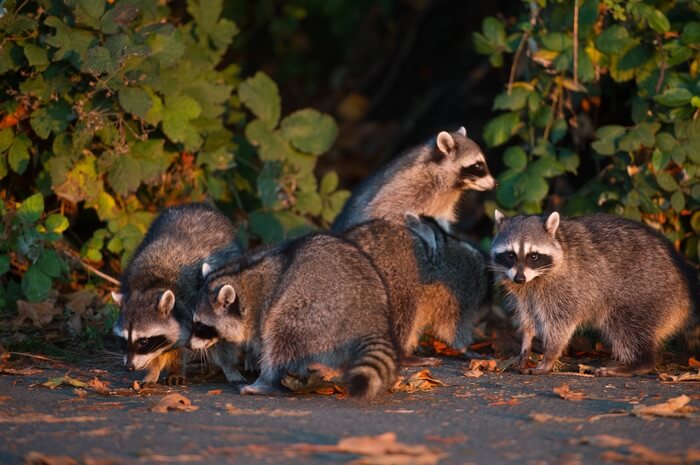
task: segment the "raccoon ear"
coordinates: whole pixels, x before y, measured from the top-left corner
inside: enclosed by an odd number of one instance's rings
[[[497,208],[494,212],[494,218],[496,226],[500,227],[502,225],[504,218],[505,220],[505,215],[499,210]]]
[[[162,295],[159,302],[158,307],[161,313],[165,315],[171,312],[175,304],[175,296],[171,290],[166,290]]]
[[[204,262],[202,266],[201,273],[202,271],[202,277],[205,278],[211,271],[211,267],[208,263]]]
[[[548,233],[553,237],[554,237],[558,228],[560,220],[559,212],[552,212],[546,220],[545,223],[545,228]]]
[[[462,136],[467,137],[467,132],[465,127],[463,126],[461,126],[458,130],[457,132],[462,135]]]
[[[224,309],[230,305],[235,301],[236,297],[236,291],[232,286],[227,284],[222,287],[219,291],[217,297],[217,301]]]
[[[455,147],[455,143],[452,135],[445,131],[441,131],[437,136],[436,140],[436,144],[438,148],[443,154],[448,155],[454,151]]]
[[[112,298],[117,305],[121,305],[121,303],[123,299],[123,294],[118,292],[112,291],[111,294]]]

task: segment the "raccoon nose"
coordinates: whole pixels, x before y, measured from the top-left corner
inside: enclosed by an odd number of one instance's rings
[[[526,280],[524,274],[516,274],[513,279],[515,283],[520,284],[525,283]]]
[[[125,364],[125,368],[129,371],[135,371],[135,367],[133,363],[134,362],[128,362]]]

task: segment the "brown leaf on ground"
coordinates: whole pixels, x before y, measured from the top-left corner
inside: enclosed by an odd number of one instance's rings
[[[686,395],[682,395],[661,403],[647,406],[643,405],[634,406],[632,410],[632,414],[642,417],[651,417],[655,416],[664,417],[687,418],[696,410],[695,408],[687,405],[690,401],[690,398]]]
[[[588,444],[593,445],[598,447],[611,448],[617,448],[628,445],[633,444],[633,440],[627,439],[605,434],[600,434],[602,435],[589,436],[581,438],[578,442],[580,444]]]
[[[199,407],[192,405],[191,401],[179,393],[173,393],[162,397],[157,404],[150,408],[150,411],[158,413],[166,413],[172,410],[189,412],[197,410]]]
[[[319,364],[310,366],[307,377],[303,378],[293,374],[288,374],[282,379],[281,383],[286,387],[292,391],[299,394],[308,394],[313,393],[327,395],[339,394],[344,395],[347,389],[340,385],[342,376],[340,372]]]
[[[583,422],[587,419],[580,418],[557,416],[548,414],[540,413],[531,413],[529,416],[532,420],[538,423],[546,423],[550,422],[559,423],[574,423]]]
[[[563,385],[553,388],[553,392],[559,395],[563,399],[571,401],[579,401],[583,400],[587,398],[585,394],[581,391],[571,391],[568,384],[561,384]]]
[[[519,399],[515,397],[511,397],[511,399],[507,400],[500,400],[489,403],[488,406],[509,406],[521,404]]]
[[[463,373],[465,377],[474,378],[480,377],[486,372],[494,372],[499,371],[498,366],[498,362],[495,360],[480,360],[474,359],[470,361],[468,370]]]
[[[0,413],[0,423],[14,423],[18,424],[35,423],[63,423],[99,421],[106,420],[106,417],[77,416],[73,417],[58,417],[46,414],[30,413],[20,415],[12,416]]]
[[[17,315],[12,324],[13,328],[17,329],[29,320],[34,327],[42,328],[49,324],[55,316],[61,314],[62,310],[53,300],[49,300],[41,302],[32,302],[21,300],[17,302]]]
[[[100,393],[101,394],[108,394],[110,391],[107,385],[107,382],[102,381],[95,377],[87,383],[88,387],[96,392]]]
[[[43,370],[31,368],[27,368],[19,369],[0,367],[0,373],[4,374],[13,375],[28,376],[37,374],[42,373]]]
[[[206,394],[207,396],[211,396],[218,395],[222,394],[223,390],[221,389],[216,389],[214,390],[209,390]]]
[[[410,445],[397,442],[395,433],[390,432],[375,436],[363,436],[342,438],[337,445],[326,445],[300,444],[294,448],[306,452],[355,454],[362,456],[350,464],[381,465],[435,465],[445,456],[441,452],[422,445]]]
[[[679,382],[696,381],[700,381],[700,370],[698,373],[684,372],[679,375],[673,375],[666,373],[659,373],[659,379],[666,382]]]
[[[395,385],[393,386],[392,391],[397,392],[406,392],[411,393],[411,392],[431,390],[438,386],[446,386],[446,384],[439,380],[432,377],[431,373],[428,369],[424,369],[412,374],[409,378],[399,377]]]
[[[601,454],[602,460],[636,464],[659,465],[683,465],[697,463],[700,459],[700,449],[689,449],[683,452],[669,453],[658,452],[646,446],[639,444],[633,444],[628,447],[628,453],[625,454],[614,451],[606,451]]]
[[[483,371],[479,369],[474,369],[476,370],[467,370],[463,372],[464,376],[468,378],[477,378],[483,376],[484,372]]]
[[[287,416],[291,417],[306,416],[310,415],[311,411],[274,409],[240,409],[229,403],[225,404],[225,410],[231,415],[263,415],[273,417],[282,417]]]
[[[0,403],[3,403],[7,401],[11,400],[13,399],[9,396],[0,396]]]
[[[694,357],[696,356],[690,356],[688,362],[688,366],[700,369],[700,361],[699,361]]]
[[[39,452],[30,452],[24,457],[25,465],[78,465],[78,462],[72,458],[67,456],[52,456],[43,454]]]
[[[54,389],[64,384],[72,386],[78,388],[85,388],[89,387],[88,383],[83,382],[67,375],[63,375],[63,376],[52,378],[39,385]]]

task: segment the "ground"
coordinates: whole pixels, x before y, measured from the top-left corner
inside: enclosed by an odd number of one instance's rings
[[[475,378],[465,377],[467,362],[444,357],[441,366],[429,368],[432,377],[446,384],[426,391],[392,393],[371,402],[362,402],[335,395],[305,394],[278,398],[241,396],[223,381],[193,382],[180,387],[133,390],[136,374],[86,368],[32,358],[30,367],[0,369],[0,464],[91,464],[152,463],[240,464],[339,463],[390,464],[513,464],[700,463],[700,416],[694,407],[700,405],[700,382],[663,382],[655,375],[632,378],[598,378],[569,375],[527,376],[509,372],[487,372]],[[151,409],[169,393],[182,394],[197,410],[157,412]],[[674,417],[634,414],[635,406],[658,404],[683,395],[690,397],[690,403],[661,410],[660,414]],[[52,389],[40,384],[66,375],[75,385],[98,378],[87,386],[75,387],[65,383]],[[349,439],[360,436],[375,436],[389,432],[395,433],[396,445],[391,437]],[[406,379],[421,369],[403,369]]]

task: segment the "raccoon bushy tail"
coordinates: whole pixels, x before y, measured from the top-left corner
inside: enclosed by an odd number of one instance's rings
[[[362,338],[357,342],[353,352],[353,362],[345,377],[350,396],[356,398],[369,399],[392,387],[397,377],[397,354],[395,346],[386,335],[372,335]]]

